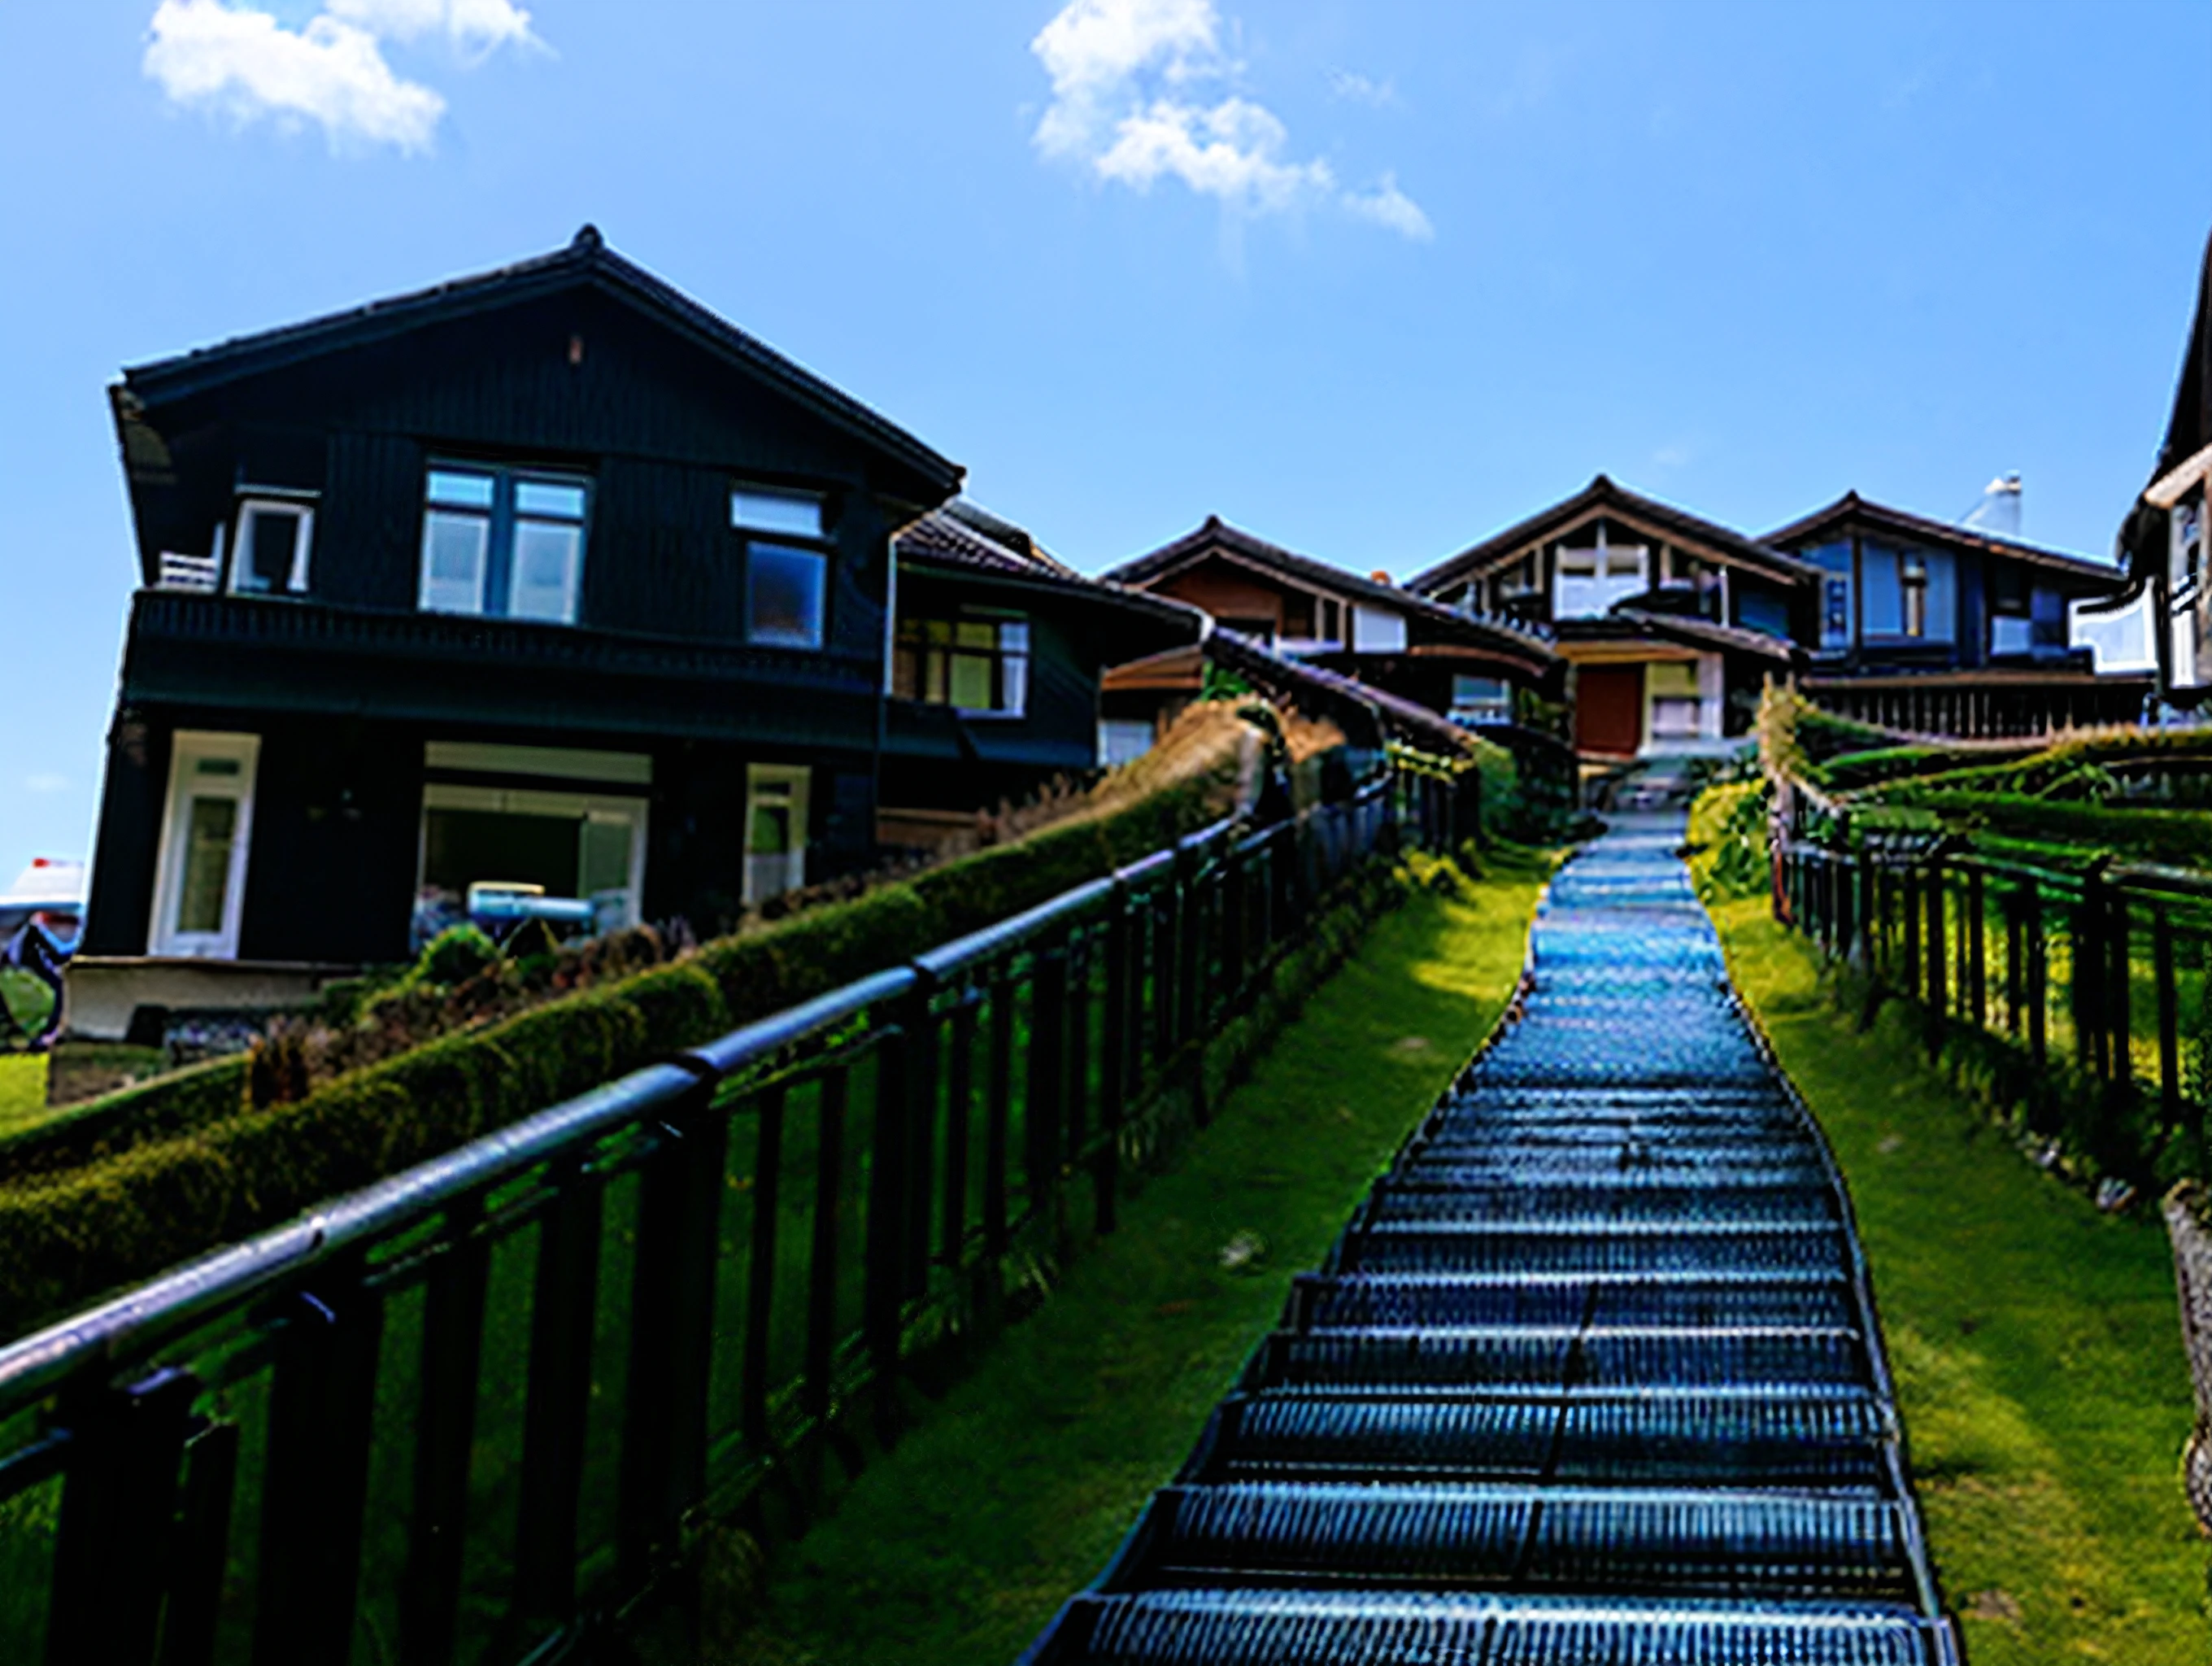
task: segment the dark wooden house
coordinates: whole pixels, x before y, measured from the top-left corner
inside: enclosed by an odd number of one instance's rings
[[[1455,715],[1470,725],[1531,726],[1558,708],[1563,664],[1546,635],[1525,623],[1455,611],[1378,575],[1366,578],[1288,550],[1211,516],[1194,532],[1107,572],[1108,580],[1201,608],[1226,629],[1291,659],[1343,676],[1437,714]],[[1205,676],[1201,654],[1190,649],[1115,668],[1106,678],[1105,702],[1111,743],[1122,752],[1141,751],[1155,731],[1200,692]]]
[[[2113,567],[1963,526],[1948,525],[1864,500],[1854,492],[1762,538],[1763,544],[1790,552],[1818,569],[1816,615],[1805,641],[1811,658],[1801,686],[1822,708],[1912,733],[1963,737],[2031,735],[2071,726],[2133,721],[2141,715],[2148,676],[2097,673],[2090,649],[2071,644],[2071,606],[2117,596],[2126,575]]]
[[[1712,750],[1748,730],[1765,677],[1789,674],[1802,658],[1796,644],[1810,614],[1813,568],[1796,556],[1702,518],[1626,489],[1601,474],[1583,491],[1486,539],[1409,580],[1408,587],[1450,607],[1513,618],[1550,631],[1571,671],[1575,748],[1587,763],[1604,763],[1657,753]]]
[[[1028,532],[958,498],[897,533],[896,621],[879,796],[878,833],[888,848],[929,846],[948,833],[972,829],[976,810],[1024,800],[1055,780],[1079,780],[1101,763],[1101,678],[1104,667],[1196,641],[1205,617],[1194,608],[1083,576],[1050,555]]]
[[[2129,570],[2130,597],[2148,593],[2160,692],[2169,705],[2197,711],[2212,694],[2212,240],[2207,240],[2196,309],[2164,440],[2150,475],[2119,533],[2119,552]]]
[[[681,915],[705,928],[775,891],[870,860],[887,695],[894,532],[955,495],[962,471],[915,438],[608,249],[590,227],[550,256],[128,370],[112,391],[140,562],[109,746],[85,939],[88,976],[103,957],[283,967],[392,961],[468,907],[472,885],[532,886],[586,906],[598,926]]]

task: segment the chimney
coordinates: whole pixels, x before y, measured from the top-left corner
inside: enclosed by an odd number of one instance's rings
[[[2017,538],[2021,535],[2022,508],[2022,477],[2014,471],[1997,477],[1988,484],[1978,505],[1966,516],[1961,525],[2003,537]]]

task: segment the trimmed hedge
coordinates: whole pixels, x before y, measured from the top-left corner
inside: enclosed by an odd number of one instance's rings
[[[2086,802],[2054,800],[2019,794],[1899,789],[1885,793],[1885,804],[1931,811],[1948,823],[2045,842],[2063,842],[2101,848],[2160,863],[2200,868],[2212,862],[2212,812],[2145,808],[2118,809]]]
[[[93,1103],[82,1114],[46,1124],[1,1146],[0,1212],[0,1334],[15,1335],[100,1292],[267,1227],[326,1197],[362,1186],[594,1087],[665,1054],[706,1041],[1029,908],[1146,854],[1208,819],[1211,782],[1185,781],[1118,810],[1059,824],[896,883],[705,945],[695,955],[421,1047],[319,1085],[300,1101],[253,1110],[246,1102],[246,1061],[227,1057]]]

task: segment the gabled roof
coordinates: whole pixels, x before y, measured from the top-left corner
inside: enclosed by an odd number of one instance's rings
[[[900,530],[893,542],[902,559],[924,561],[942,565],[1030,576],[1078,577],[1072,570],[1041,550],[1024,530],[988,514],[964,499],[957,499]]]
[[[1510,526],[1407,581],[1407,587],[1428,593],[1459,582],[1531,544],[1559,537],[1602,516],[1638,522],[1668,539],[1761,571],[1788,582],[1814,578],[1819,569],[1763,541],[1755,541],[1728,527],[1626,489],[1601,472],[1582,491]]]
[[[2167,511],[2212,470],[2212,237],[2209,235],[2202,264],[2197,307],[2176,387],[2174,403],[2162,446],[2145,486],[2124,521],[2116,541],[2116,554],[2131,570],[2130,596],[2163,573],[2167,556]]]
[[[597,228],[586,223],[566,247],[487,272],[453,279],[422,290],[365,304],[351,310],[255,333],[125,369],[123,379],[130,394],[148,405],[170,402],[233,381],[337,351],[374,343],[434,323],[464,318],[572,289],[588,288],[627,302],[842,430],[950,492],[957,489],[963,470],[885,418],[606,246]]]
[[[1528,659],[1540,671],[1553,663],[1557,653],[1545,638],[1510,622],[1468,616],[1406,587],[1373,580],[1284,549],[1210,514],[1196,530],[1147,554],[1107,570],[1103,577],[1121,585],[1151,589],[1179,572],[1219,554],[1280,575],[1301,585],[1438,624],[1467,640],[1478,641],[1503,654]]]
[[[1644,632],[1692,646],[1714,648],[1790,664],[1800,657],[1800,651],[1792,642],[1768,633],[1741,626],[1728,625],[1698,616],[1674,614],[1617,605],[1603,618],[1628,623]]]
[[[1828,505],[1765,536],[1765,543],[1804,546],[1824,539],[1826,535],[1855,524],[1942,548],[2022,561],[2090,585],[2115,589],[2126,578],[2124,571],[2109,564],[1991,534],[1984,530],[1948,524],[1863,499],[1855,490]]]
[[[1171,598],[1153,595],[1080,575],[1046,553],[1024,530],[961,498],[957,500],[927,514],[894,535],[893,549],[901,566],[920,566],[947,578],[988,583],[1031,595],[1048,595],[1119,612],[1159,642],[1194,642],[1207,622],[1202,611]]]

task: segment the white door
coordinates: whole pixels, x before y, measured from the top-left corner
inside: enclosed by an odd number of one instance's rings
[[[235,958],[249,848],[258,736],[179,730],[173,738],[171,775],[159,849],[149,952],[159,955],[217,958]]]
[[[743,902],[751,907],[804,884],[808,805],[809,771],[804,767],[754,764],[748,770]]]

